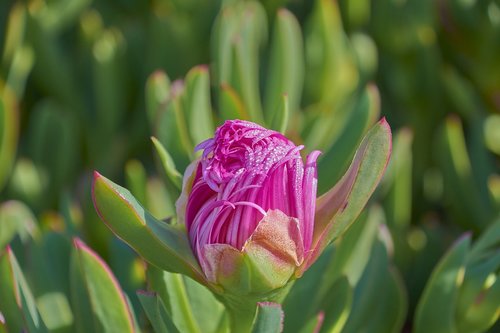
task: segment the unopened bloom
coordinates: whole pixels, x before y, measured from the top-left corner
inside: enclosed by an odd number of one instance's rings
[[[185,174],[182,193],[177,203],[177,223],[165,223],[157,220],[141,207],[130,192],[95,172],[92,196],[97,212],[116,234],[127,242],[150,263],[167,271],[184,274],[205,285],[224,303],[230,314],[232,328],[243,327],[245,332],[252,324],[258,302],[280,302],[287,293],[290,281],[300,276],[311,266],[328,244],[344,233],[360,213],[382,177],[391,152],[391,130],[383,118],[365,136],[357,150],[349,168],[336,185],[320,197],[316,199],[316,161],[320,153],[314,150],[304,161],[300,154],[302,146],[297,146],[281,134],[246,121],[228,121],[218,128],[213,138],[199,144],[197,149],[202,151],[201,157],[189,166]]]
[[[178,204],[178,216],[183,217],[189,235],[189,239],[193,250],[209,280],[213,282],[222,282],[223,276],[232,274],[239,261],[245,261],[242,256],[250,257],[253,264],[257,259],[261,265],[261,259],[272,260],[269,264],[254,269],[271,266],[275,280],[268,282],[275,287],[286,282],[295,270],[302,264],[305,254],[310,250],[313,236],[317,181],[316,170],[316,161],[320,152],[314,151],[308,155],[304,164],[300,151],[304,146],[297,146],[280,133],[247,121],[235,120],[225,122],[216,132],[214,137],[199,144],[196,149],[203,150],[201,159],[192,166],[190,178],[185,181],[184,194]]]

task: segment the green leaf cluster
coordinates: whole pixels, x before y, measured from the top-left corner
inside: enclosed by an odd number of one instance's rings
[[[42,0],[32,1],[8,0],[0,1],[0,332],[229,332],[231,322],[222,302],[200,283],[204,278],[189,249],[183,228],[175,222],[175,203],[181,191],[183,171],[196,156],[192,149],[226,119],[248,119],[287,134],[295,143],[324,152],[318,162],[319,195],[331,188],[347,169],[362,138],[383,114],[394,131],[392,157],[381,185],[365,211],[347,231],[343,227],[336,240],[310,269],[292,285],[280,307],[273,303],[260,303],[251,321],[253,332],[401,332],[496,332],[499,328],[500,298],[499,294],[500,136],[500,38],[500,4],[498,0],[471,1],[395,0],[261,0],[182,0]],[[120,193],[127,203],[104,193],[102,215],[116,215],[115,208],[123,209],[121,230],[113,230],[124,240],[140,238],[145,246],[138,255],[101,223],[90,196],[93,169],[129,189],[130,193],[103,179],[101,191]],[[162,270],[177,267],[163,251],[176,252],[189,264],[173,274]]]

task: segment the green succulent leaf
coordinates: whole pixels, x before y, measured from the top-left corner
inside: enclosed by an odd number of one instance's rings
[[[103,332],[135,332],[135,327],[133,314],[125,295],[113,274],[105,262],[93,251],[89,248],[79,239],[75,239],[74,242],[80,267],[90,300],[91,307],[94,314],[97,318],[98,326]]]
[[[29,238],[37,239],[40,232],[38,228],[36,218],[30,209],[24,203],[17,201],[6,201],[0,205],[0,248],[4,248],[18,234],[23,242],[27,242]]]
[[[319,307],[324,315],[324,319],[321,328],[320,332],[324,332],[337,333],[341,332],[352,310],[353,290],[346,276],[342,276],[335,281],[328,292],[324,295]]]
[[[3,92],[0,89],[0,190],[2,189],[10,174],[15,159],[15,153],[17,148],[18,132],[18,123],[17,102],[13,92],[6,87]]]
[[[276,303],[269,303],[259,303],[257,307],[257,312],[252,331],[252,333],[266,332],[273,333],[277,333],[282,332],[283,328],[283,318],[284,314],[282,310],[280,305]]]
[[[454,245],[440,261],[436,267],[427,283],[416,309],[415,318],[415,333],[432,333],[437,332],[444,333],[448,333],[456,332],[455,314],[456,304],[459,293],[459,288],[463,282],[466,260],[467,255],[470,249],[470,235],[466,235],[457,241]]]
[[[286,132],[288,126],[290,115],[289,98],[287,94],[283,94],[277,110],[273,115],[273,118],[270,127],[282,133]]]
[[[187,277],[182,275],[163,271],[153,266],[148,266],[147,273],[147,279],[149,288],[154,291],[161,300],[165,307],[166,312],[173,323],[182,332],[196,332],[219,333],[229,332],[229,325],[227,313],[223,305],[206,287]],[[254,314],[254,310],[250,310],[250,314]],[[252,320],[253,316],[249,319]]]
[[[140,291],[136,293],[142,305],[150,322],[153,327],[155,333],[178,333],[179,331],[173,322],[170,316],[167,312],[165,306],[162,301],[160,297],[155,293],[151,293]]]
[[[176,168],[175,163],[171,156],[162,144],[155,137],[151,137],[153,144],[158,155],[160,159],[161,164],[165,173],[167,177],[176,187],[180,191],[182,188],[182,176]]]
[[[289,101],[289,109],[291,113],[298,111],[300,104],[304,74],[304,63],[302,35],[298,21],[292,13],[285,9],[280,9],[277,13],[274,25],[274,33],[273,35],[269,68],[267,74],[267,83],[264,102],[266,119],[269,124],[273,124],[273,119],[278,117],[274,114],[282,110],[282,95],[287,94]]]
[[[158,267],[168,271],[185,274],[200,282],[204,281],[203,275],[190,247],[184,225],[174,225],[163,222],[157,220],[138,203],[129,191],[112,182],[96,172],[94,177],[93,194],[94,205],[100,217],[116,235],[126,242],[148,261]]]
[[[484,195],[473,173],[473,166],[466,145],[465,137],[460,119],[456,117],[449,117],[441,130],[438,155],[443,171],[446,198],[450,204],[450,209],[456,221],[466,227],[476,231],[483,230],[489,223],[493,215],[493,208],[489,197]]]
[[[2,300],[0,303],[0,310],[4,315],[10,331],[20,332],[26,329],[30,332],[38,332],[43,333],[48,332],[47,328],[36,306],[35,300],[31,290],[23,274],[15,256],[9,246],[0,257],[0,297]]]
[[[192,142],[199,143],[213,136],[214,128],[210,99],[210,83],[208,67],[206,66],[196,66],[187,73],[185,81],[185,90],[183,108],[186,114],[186,121],[188,125]]]
[[[395,270],[390,266],[387,247],[380,239],[375,239],[372,249],[372,253],[361,278],[355,287],[353,297],[352,310],[346,324],[342,331],[346,333],[367,332],[389,332],[396,333],[401,332],[408,306],[403,284]],[[378,295],[384,295],[383,299]]]
[[[146,87],[145,91],[146,97],[146,109],[149,121],[152,126],[158,119],[158,115],[161,108],[164,108],[168,100],[170,93],[171,83],[168,77],[165,72],[161,71],[154,71],[149,77],[146,83]]]
[[[359,97],[354,108],[348,115],[346,123],[338,137],[334,141],[333,145],[331,145],[325,150],[318,163],[318,175],[319,179],[318,186],[319,192],[323,193],[333,186],[341,177],[344,170],[348,167],[357,146],[361,141],[366,132],[370,129],[379,117],[380,111],[380,95],[375,85],[369,85]]]
[[[345,232],[350,225],[354,222],[362,210],[381,179],[386,167],[391,153],[392,145],[391,130],[385,119],[381,119],[366,135],[361,143],[347,172],[337,184],[329,191],[317,199],[316,208],[315,226],[313,238],[313,244],[314,252],[304,266],[306,270],[327,245]]]
[[[246,111],[245,106],[241,98],[235,90],[228,84],[223,83],[220,87],[219,98],[219,110],[220,116],[222,120],[238,119],[245,120],[250,120],[250,117]]]

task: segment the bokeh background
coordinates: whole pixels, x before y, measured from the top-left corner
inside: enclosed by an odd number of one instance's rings
[[[167,149],[181,174],[192,156],[192,148],[226,118],[241,117],[282,128],[296,142],[324,152],[319,165],[319,192],[329,189],[346,169],[364,132],[384,115],[394,131],[393,160],[370,206],[382,221],[391,268],[398,272],[402,300],[395,330],[412,330],[417,303],[433,269],[453,242],[469,230],[474,241],[498,218],[500,210],[500,0],[341,0],[335,1],[267,0],[221,11],[222,6],[239,1],[179,0],[38,0],[24,1],[2,0],[0,10],[0,250],[10,243],[37,298],[54,289],[70,296],[69,270],[71,237],[79,236],[105,259],[140,313],[134,290],[145,288],[145,264],[103,225],[95,213],[89,194],[93,169],[127,188],[158,218],[172,216],[177,193],[150,138],[154,135]],[[277,124],[271,115],[282,106],[282,92],[286,92],[287,121]],[[499,255],[498,237],[489,256]],[[489,274],[498,277],[498,263]]]

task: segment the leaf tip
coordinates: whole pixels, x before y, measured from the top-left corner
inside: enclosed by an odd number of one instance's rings
[[[77,250],[85,250],[87,247],[85,243],[78,237],[74,237],[73,240],[73,244]]]

